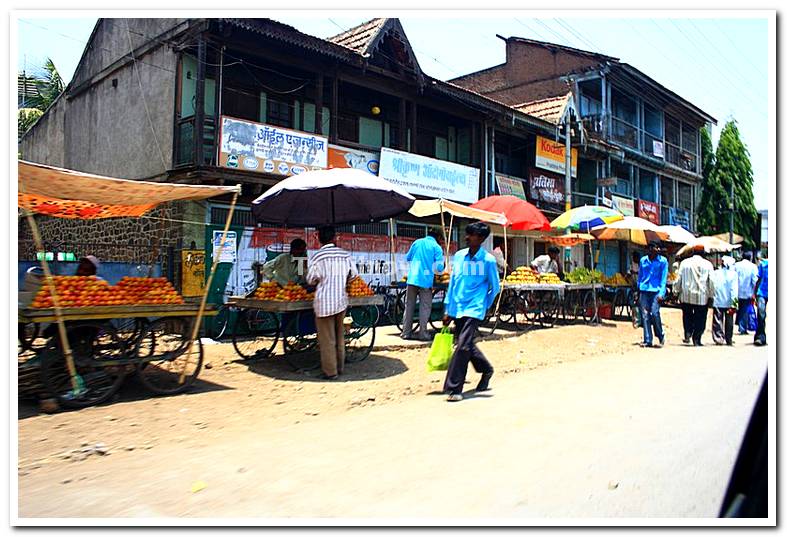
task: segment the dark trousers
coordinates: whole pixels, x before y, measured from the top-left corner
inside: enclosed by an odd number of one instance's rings
[[[757,327],[754,340],[763,345],[767,344],[765,330],[766,310],[768,298],[762,297],[758,297],[757,303],[758,307],[757,314]]]
[[[738,327],[739,333],[744,334],[748,333],[749,316],[750,308],[752,307],[751,302],[751,297],[738,297],[738,307],[735,322]]]
[[[706,327],[707,321],[708,305],[702,306],[685,303],[681,305],[682,309],[683,326],[684,330],[684,340],[690,340],[695,344],[701,343],[701,339]]]
[[[472,363],[474,369],[480,373],[492,373],[495,369],[477,347],[474,341],[477,329],[481,321],[473,318],[460,318],[455,320],[455,348],[445,380],[443,390],[451,394],[461,394],[468,369],[468,363]]]
[[[713,308],[712,339],[717,344],[724,344],[731,345],[733,337],[733,330],[735,322],[734,318],[734,314],[729,313],[729,308]]]

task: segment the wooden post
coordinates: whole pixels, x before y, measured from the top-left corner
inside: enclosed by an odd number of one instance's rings
[[[315,83],[315,90],[316,94],[315,99],[315,133],[319,134],[323,134],[323,115],[322,108],[323,110],[324,77],[322,73],[318,73]]]
[[[212,283],[229,229],[237,200],[241,186],[237,184],[237,189],[233,196],[225,225],[216,255],[213,258],[211,271],[208,278],[197,315],[195,319],[189,343],[186,352],[186,358],[179,379],[180,384],[184,383],[186,369],[190,361],[191,351],[198,334],[200,325]]]
[[[62,345],[66,363],[74,393],[77,394],[80,390],[80,384],[75,366],[71,349],[68,341],[58,296],[56,290],[53,277],[46,259],[46,252],[37,226],[32,212],[24,209],[36,246],[37,251],[43,252],[43,256],[41,260],[46,282],[49,288],[53,303],[55,315],[57,319],[58,330]]]
[[[199,167],[204,165],[204,118],[205,114],[204,105],[206,67],[206,47],[204,38],[200,37],[198,44],[198,57],[195,112],[195,130],[194,141],[195,145],[194,150],[195,166]]]

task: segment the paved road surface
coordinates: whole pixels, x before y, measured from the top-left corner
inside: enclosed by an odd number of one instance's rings
[[[571,362],[493,380],[493,392],[447,404],[442,396],[432,395],[374,407],[360,407],[334,416],[320,416],[289,426],[250,425],[246,433],[185,453],[175,444],[90,458],[80,463],[63,463],[19,478],[20,517],[146,517],[169,516],[217,517],[451,517],[451,523],[462,517],[716,517],[749,415],[766,370],[768,351],[739,342],[735,348],[709,346],[699,349],[669,343],[666,349],[638,349],[621,356]],[[189,490],[194,482],[203,481],[206,487],[195,494]]]

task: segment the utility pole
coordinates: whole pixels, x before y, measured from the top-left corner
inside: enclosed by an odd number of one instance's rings
[[[734,188],[734,179],[731,182],[730,195],[731,193],[730,206],[730,216],[729,239],[729,243],[733,245],[734,225],[734,211],[735,207]]]
[[[570,110],[566,114],[566,119],[564,123],[566,143],[565,148],[566,155],[565,160],[565,211],[568,212],[571,208],[571,114]]]

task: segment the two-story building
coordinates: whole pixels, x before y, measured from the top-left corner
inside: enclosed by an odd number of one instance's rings
[[[407,178],[409,192],[422,197],[444,197],[468,204],[497,191],[505,174],[524,179],[533,160],[537,136],[554,137],[554,125],[469,89],[435,79],[423,73],[398,19],[375,19],[326,40],[311,36],[272,19],[99,19],[66,92],[20,141],[20,152],[26,160],[115,177],[189,183],[242,184],[242,195],[231,224],[238,237],[238,259],[230,281],[230,292],[239,292],[253,280],[252,263],[265,260],[271,242],[287,242],[294,236],[306,236],[313,246],[313,233],[259,226],[252,218],[249,203],[263,191],[289,175],[309,169],[331,167],[359,167],[393,180],[398,178],[390,163],[392,154],[442,169],[467,171],[478,180],[460,184],[438,179],[451,173]],[[201,203],[183,203],[154,212],[150,219],[89,222],[42,220],[43,238],[56,249],[137,263],[147,262],[152,250],[164,257],[162,271],[177,281],[178,250],[206,247],[228,213],[226,199]],[[343,227],[343,246],[381,255],[372,256],[375,274],[389,242],[383,239],[393,230],[400,253],[426,230],[425,223],[403,218],[390,231],[388,221]],[[508,187],[524,198],[522,181],[509,180]],[[515,248],[521,264],[530,255],[526,245]],[[30,242],[21,223],[20,244]],[[22,248],[20,254],[32,255],[31,248]],[[560,201],[550,198],[557,209]]]
[[[515,37],[499,37],[506,44],[506,63],[451,80],[453,84],[469,89],[531,115],[548,121],[559,128],[571,120],[572,146],[580,148],[576,182],[572,180],[572,205],[605,204],[616,207],[626,214],[641,216],[656,223],[681,225],[693,231],[696,224],[695,210],[702,178],[699,135],[700,128],[717,122],[710,115],[632,66],[613,57],[550,43]],[[607,272],[613,272],[627,265],[627,249],[623,245],[616,251],[605,248]]]

